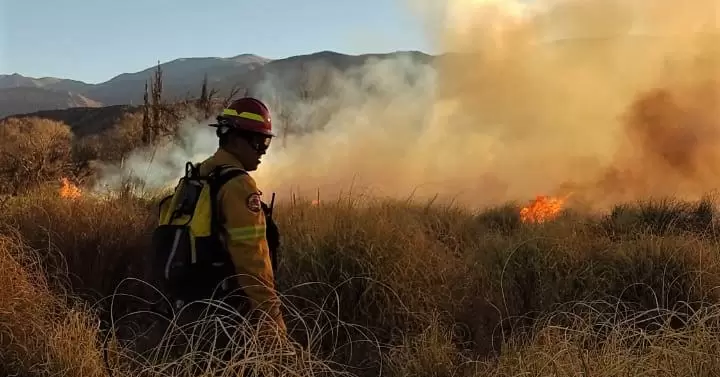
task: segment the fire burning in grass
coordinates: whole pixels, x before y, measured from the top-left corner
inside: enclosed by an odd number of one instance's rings
[[[67,178],[64,177],[60,179],[62,185],[59,191],[59,195],[63,198],[68,199],[76,199],[82,196],[82,192],[77,186],[70,182]]]
[[[520,217],[523,222],[542,223],[557,218],[561,212],[567,199],[568,198],[559,198],[539,195],[531,203],[520,210]]]

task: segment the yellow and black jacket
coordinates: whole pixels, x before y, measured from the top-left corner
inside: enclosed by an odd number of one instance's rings
[[[172,296],[181,297],[183,301],[211,298],[208,294],[218,297],[238,287],[240,292],[229,292],[234,296],[241,293],[249,308],[259,310],[260,314],[268,315],[282,331],[286,329],[280,310],[280,303],[275,292],[275,261],[278,244],[277,230],[253,178],[246,173],[241,163],[228,152],[219,147],[216,153],[201,163],[198,168],[190,167],[186,176],[178,185],[173,195],[167,197],[160,205],[160,221],[155,233],[156,268],[161,269],[168,290]],[[201,179],[186,179],[190,175]]]

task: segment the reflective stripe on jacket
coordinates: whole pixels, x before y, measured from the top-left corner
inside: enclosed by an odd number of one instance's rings
[[[258,188],[254,179],[246,174],[242,174],[226,182],[219,191],[217,200],[222,227],[224,231],[221,236],[234,264],[238,283],[249,299],[251,309],[258,309],[273,319],[281,331],[285,331],[285,324],[280,311],[280,303],[275,292],[274,279],[268,243],[266,237],[266,225],[265,216],[260,204],[262,192]],[[243,168],[240,162],[228,152],[220,148],[214,154],[202,163],[200,170],[200,174],[206,174],[219,165],[229,165],[234,167]]]

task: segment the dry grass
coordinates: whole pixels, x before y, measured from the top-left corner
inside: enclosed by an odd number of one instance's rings
[[[275,370],[275,375],[506,376],[646,375],[711,376],[720,368],[718,328],[720,315],[718,243],[712,203],[647,202],[619,208],[604,217],[569,212],[555,222],[539,225],[523,224],[511,205],[476,214],[461,208],[383,200],[341,200],[316,206],[306,203],[280,203],[276,210],[283,237],[282,266],[278,277],[295,346],[263,339],[229,308],[213,305],[201,323],[188,323],[176,316],[169,324],[162,319],[161,298],[145,281],[151,282],[147,265],[149,235],[155,216],[154,200],[127,198],[62,200],[51,190],[42,190],[4,202],[0,217],[0,261],[5,289],[0,304],[2,361],[7,374],[83,376],[106,375],[102,352],[105,348],[114,376],[238,375],[243,370]],[[213,348],[199,341],[231,333],[228,349]],[[228,316],[223,327],[214,319],[221,314]]]
[[[86,308],[78,304],[68,304],[63,297],[51,292],[41,270],[37,269],[36,255],[22,244],[22,240],[11,236],[0,236],[0,284],[3,288],[0,292],[1,307],[0,312],[0,369],[4,375],[41,376],[67,375],[72,376],[104,376],[105,372],[98,341],[99,323]]]

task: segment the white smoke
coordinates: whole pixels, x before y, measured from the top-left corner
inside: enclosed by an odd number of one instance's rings
[[[439,195],[465,204],[481,206],[512,200],[527,200],[540,194],[559,195],[569,191],[592,202],[638,199],[650,192],[665,193],[667,168],[655,155],[662,156],[676,145],[637,143],[638,131],[687,122],[684,112],[710,119],[711,102],[692,86],[717,88],[718,37],[716,0],[702,0],[684,4],[667,0],[566,0],[506,1],[455,0],[442,7],[443,26],[428,26],[441,50],[461,54],[443,55],[431,67],[403,57],[371,62],[345,73],[335,72],[320,84],[329,95],[317,101],[308,100],[299,95],[297,84],[283,77],[270,77],[256,88],[256,95],[269,103],[279,132],[286,126],[295,133],[275,141],[254,176],[263,192],[279,192],[281,201],[291,193],[314,196],[319,189],[322,199],[334,199],[338,193],[361,189],[395,197]],[[110,169],[107,178],[130,173],[152,187],[172,184],[183,172],[183,164],[189,159],[199,160],[215,151],[216,141],[211,128],[189,123],[183,129],[195,143],[163,147],[150,162],[148,151],[139,151],[126,161],[122,169]],[[720,172],[720,159],[709,151],[699,157],[690,143],[680,150],[696,171]],[[717,184],[716,173],[701,181],[691,172],[674,172],[693,187],[683,194],[694,195]],[[663,100],[647,103],[646,95],[654,92],[667,93],[678,114],[669,114]],[[410,0],[419,13],[439,7],[424,0]],[[645,123],[642,112],[648,109],[666,117]],[[694,124],[682,124],[690,134]],[[704,144],[716,142],[705,136]],[[654,37],[632,37],[640,33]]]
[[[426,132],[434,102],[435,72],[432,66],[417,62],[405,54],[387,59],[370,59],[366,64],[341,72],[337,70],[323,71],[328,74],[321,78],[327,95],[317,99],[308,99],[298,96],[299,89],[283,77],[269,76],[252,90],[251,94],[270,104],[275,131],[279,134],[264,157],[258,171],[252,174],[264,190],[298,194],[329,190],[335,192],[344,190],[352,176],[359,174],[369,179],[365,183],[372,184],[381,175],[388,175],[383,170],[391,160],[408,159],[408,147],[423,141],[421,135]],[[178,141],[161,144],[155,147],[135,150],[119,165],[101,165],[97,190],[117,190],[130,180],[144,192],[153,192],[174,186],[183,174],[186,161],[200,162],[216,151],[218,142],[213,129],[207,125],[214,121],[214,117],[200,122],[190,118],[184,120],[179,127]],[[285,127],[290,128],[289,136],[282,134]],[[392,174],[403,174],[400,169]]]
[[[99,178],[93,191],[100,193],[119,191],[130,183],[135,193],[140,195],[159,191],[172,187],[184,174],[185,164],[189,161],[195,163],[202,161],[209,155],[213,153],[217,146],[217,139],[215,135],[215,128],[208,126],[215,119],[211,119],[201,122],[191,118],[182,121],[178,129],[178,141],[162,143],[153,147],[140,148],[133,151],[118,165],[102,164],[98,166]]]

